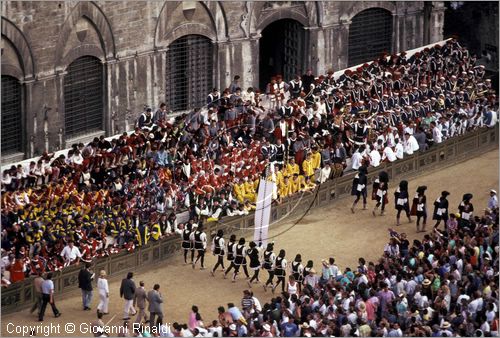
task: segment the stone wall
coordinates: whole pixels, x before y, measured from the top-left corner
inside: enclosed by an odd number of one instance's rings
[[[494,128],[484,128],[444,142],[425,152],[418,152],[402,160],[391,163],[384,163],[376,168],[371,168],[368,177],[368,185],[372,184],[379,172],[383,170],[387,172],[391,180],[395,182],[460,163],[479,155],[498,148],[498,125]],[[94,260],[92,267],[94,271],[106,270],[110,276],[124,276],[126,272],[150,266],[157,268],[164,264],[166,259],[180,251],[181,245],[181,238],[176,236],[154,242],[150,242],[145,246],[139,248],[133,253],[124,252],[105,258]],[[343,197],[350,195],[354,173],[352,172],[337,179],[328,181],[321,185],[312,193],[305,196],[295,195],[286,199],[281,204],[273,206],[271,213],[271,222],[275,223],[285,218],[290,219],[305,215],[310,210],[328,205]],[[1,299],[3,313],[12,313],[31,306],[34,300],[32,277],[22,282],[16,283],[2,290]],[[245,216],[237,217],[226,217],[215,223],[208,224],[207,235],[221,228],[226,234],[233,233],[243,236],[249,235],[254,225],[254,213]],[[79,267],[71,266],[54,274],[55,292],[57,297],[78,287],[78,279]]]
[[[20,116],[23,120],[23,152],[2,157],[2,164],[39,155],[45,150],[52,151],[65,148],[77,141],[86,141],[99,134],[112,135],[131,127],[144,104],[155,105],[165,100],[165,55],[170,43],[179,37],[190,34],[200,34],[210,38],[216,50],[213,83],[219,88],[226,88],[235,74],[241,75],[241,87],[254,86],[259,83],[259,39],[264,28],[274,21],[287,18],[300,22],[308,32],[305,64],[319,74],[330,68],[337,70],[347,67],[348,36],[350,20],[362,10],[374,7],[385,8],[393,14],[393,52],[398,52],[442,39],[442,11],[440,6],[433,6],[430,12],[433,20],[424,20],[424,2],[267,2],[220,2],[210,1],[190,2],[108,1],[82,2],[74,1],[56,2],[2,1],[2,74],[14,76],[23,84],[23,107]],[[67,139],[64,130],[64,102],[63,87],[67,66],[82,55],[91,55],[100,59],[105,67],[106,78],[103,93],[105,101],[103,130],[77,139]]]

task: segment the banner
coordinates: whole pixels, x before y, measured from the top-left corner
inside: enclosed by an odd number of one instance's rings
[[[265,247],[267,244],[268,232],[270,220],[271,212],[271,208],[273,192],[276,188],[276,183],[274,182],[263,179],[261,179],[259,185],[256,207],[254,225],[255,223],[254,237],[254,241],[257,245],[261,245]]]

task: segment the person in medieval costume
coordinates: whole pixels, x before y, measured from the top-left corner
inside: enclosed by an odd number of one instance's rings
[[[406,180],[402,180],[399,185],[394,194],[395,198],[395,207],[397,211],[397,221],[396,225],[399,226],[400,224],[400,216],[402,211],[405,211],[407,217],[409,222],[412,222],[410,214],[409,201],[408,187],[408,183]]]
[[[410,214],[417,217],[416,226],[417,232],[425,232],[427,219],[427,208],[426,197],[425,192],[427,188],[426,186],[419,186],[416,191],[416,193],[414,197]],[[423,220],[422,229],[420,229],[420,221]]]
[[[372,198],[373,200],[377,201],[376,205],[371,213],[375,216],[378,209],[380,206],[381,210],[380,215],[384,215],[385,211],[385,206],[388,202],[387,196],[389,176],[387,172],[381,171],[378,178],[374,181],[373,185]]]
[[[362,196],[363,200],[363,210],[366,210],[367,200],[367,169],[365,165],[358,168],[358,172],[355,176],[353,180],[351,195],[356,196],[356,198],[353,203],[351,208],[351,212],[354,213],[355,208]]]

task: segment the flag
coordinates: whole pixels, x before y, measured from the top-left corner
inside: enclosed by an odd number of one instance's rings
[[[265,179],[261,179],[259,185],[256,208],[254,225],[255,223],[254,238],[254,242],[258,245],[265,246],[267,245],[268,231],[270,223],[271,209],[273,191],[277,190],[276,189],[276,183]]]

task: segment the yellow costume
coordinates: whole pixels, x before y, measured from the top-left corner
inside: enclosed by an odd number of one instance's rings
[[[244,190],[244,194],[245,198],[249,200],[250,202],[254,202],[256,199],[256,193],[254,189],[254,186],[252,181],[247,181],[243,184]]]
[[[316,151],[312,153],[311,157],[312,165],[313,169],[319,169],[321,166],[321,154],[317,151]]]
[[[286,167],[286,175],[290,177],[293,177],[294,174],[300,174],[300,169],[298,164],[294,163],[295,164],[288,163]]]
[[[160,225],[157,223],[156,223],[152,225],[151,232],[151,237],[156,241],[160,238],[162,234],[161,231]]]
[[[300,175],[296,176],[294,176],[294,177],[291,181],[291,193],[293,194],[303,190],[305,187],[305,183],[304,176]]]
[[[290,180],[288,179],[284,179],[282,183],[279,186],[279,196],[283,198],[291,195],[292,193],[292,185]]]
[[[302,164],[302,168],[305,176],[306,176],[310,177],[314,175],[314,171],[313,162],[311,158],[304,160]]]

